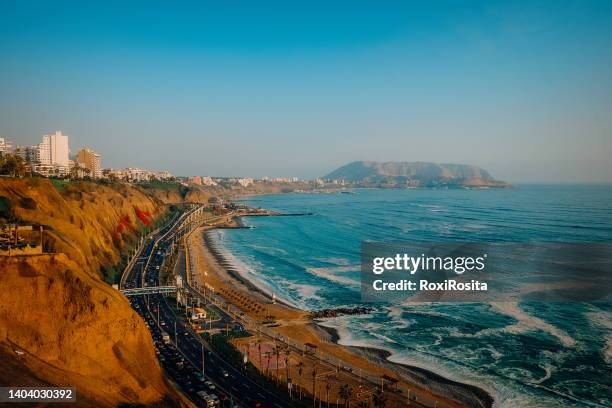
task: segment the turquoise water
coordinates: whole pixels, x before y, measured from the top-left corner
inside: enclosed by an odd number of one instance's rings
[[[612,242],[612,186],[527,185],[507,190],[359,190],[354,194],[291,194],[251,197],[248,204],[291,213],[312,212],[313,216],[291,217],[251,217],[244,221],[254,229],[216,230],[212,235],[230,252],[236,267],[266,290],[302,308],[317,309],[360,303],[359,270],[361,241],[460,241],[507,242],[521,241]],[[338,330],[341,344],[375,347],[391,351],[392,361],[414,365],[434,371],[453,379],[483,387],[495,397],[497,407],[612,406],[612,306],[608,304],[560,303],[519,303],[397,305],[393,307],[378,307],[371,315],[336,318],[323,323]]]

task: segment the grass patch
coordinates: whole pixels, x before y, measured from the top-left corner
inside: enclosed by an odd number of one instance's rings
[[[149,189],[170,190],[174,190],[179,189],[180,185],[178,182],[163,182],[165,181],[153,180],[155,181],[141,182],[135,184],[145,189]]]
[[[58,192],[63,193],[65,190],[66,186],[70,184],[70,181],[65,180],[61,179],[50,178],[49,181],[50,179],[51,184],[55,187]]]

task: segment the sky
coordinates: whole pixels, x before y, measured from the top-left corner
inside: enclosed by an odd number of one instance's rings
[[[59,129],[69,136],[72,153],[85,146],[101,153],[103,167],[140,167],[169,171],[178,175],[318,177],[354,160],[399,161],[424,161],[473,164],[487,169],[494,177],[511,182],[612,182],[612,1],[380,1],[230,2],[16,1],[0,0],[0,135],[20,145],[38,144],[42,135]]]

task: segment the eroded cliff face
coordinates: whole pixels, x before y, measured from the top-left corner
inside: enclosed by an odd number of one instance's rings
[[[167,385],[157,361],[149,333],[140,317],[132,310],[126,298],[102,280],[99,271],[118,263],[121,251],[134,236],[136,230],[160,215],[164,209],[160,202],[129,186],[110,187],[90,184],[54,186],[47,180],[24,180],[0,180],[0,197],[8,198],[13,218],[48,225],[50,232],[45,231],[45,248],[52,253],[38,256],[0,257],[0,356],[4,362],[0,366],[0,382],[4,385],[23,385],[44,384],[76,386],[80,406],[116,406],[124,404],[141,404],[165,406],[184,405],[184,401]]]
[[[90,183],[59,183],[54,185],[47,179],[22,179],[16,180],[0,180],[0,197],[10,200],[10,210],[16,219],[47,226],[44,236],[46,252],[66,253],[70,259],[80,265],[85,273],[98,276],[119,263],[121,251],[134,241],[138,231],[158,218],[165,208],[160,201],[131,186],[122,184],[107,186]]]

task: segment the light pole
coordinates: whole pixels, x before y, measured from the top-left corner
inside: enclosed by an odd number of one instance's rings
[[[203,344],[202,345],[202,376],[204,379],[205,375],[205,352]]]

